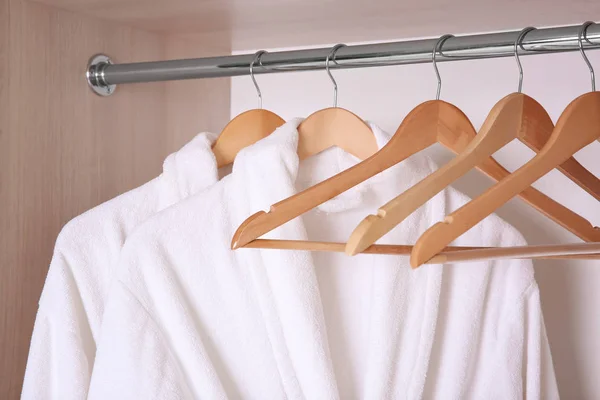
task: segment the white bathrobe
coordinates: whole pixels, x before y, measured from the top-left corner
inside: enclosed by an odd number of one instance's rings
[[[297,119],[237,155],[232,173],[208,189],[155,216],[140,227],[126,242],[107,308],[90,390],[90,399],[354,399],[558,399],[553,368],[541,312],[539,294],[530,260],[513,260],[425,266],[413,272],[406,257],[361,255],[351,258],[342,254],[229,248],[233,232],[246,217],[358,162],[338,149],[331,149],[304,162],[300,168],[297,153]],[[275,238],[344,241],[358,222],[366,215],[435,170],[427,158],[419,154],[266,235]],[[468,200],[452,188],[446,189],[382,239],[382,243],[411,244],[422,231]],[[518,231],[497,217],[492,215],[458,240],[457,245],[513,246],[525,244]],[[390,138],[373,126],[380,147]]]
[[[84,399],[87,395],[106,298],[110,283],[115,275],[118,259],[123,243],[135,227],[155,213],[213,184],[218,180],[214,157],[210,147],[217,135],[205,133],[197,135],[191,142],[165,160],[163,174],[146,184],[94,208],[69,222],[62,230],[58,238],[39,305],[32,338],[22,394],[23,399]]]

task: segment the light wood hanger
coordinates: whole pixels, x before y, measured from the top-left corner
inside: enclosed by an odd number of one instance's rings
[[[492,175],[486,169],[496,161],[490,156],[516,138],[534,149],[547,142],[554,128],[551,118],[543,107],[531,97],[521,93],[523,73],[518,54],[518,48],[524,36],[535,28],[524,28],[513,45],[519,72],[518,91],[503,98],[492,109],[478,133],[458,155],[445,165],[406,191],[379,208],[377,214],[367,216],[355,229],[351,235],[346,246],[346,254],[351,255],[358,254],[382,237],[437,194],[475,167],[488,175]],[[588,182],[600,187],[600,181],[571,157],[567,166],[567,176],[581,176],[575,180],[581,182]],[[498,181],[510,174],[502,168],[502,173],[494,177]],[[534,189],[529,188],[520,197],[527,197]],[[600,240],[599,234],[587,240]],[[493,172],[499,169],[493,168]]]
[[[447,245],[523,190],[587,145],[600,138],[600,92],[596,92],[593,69],[584,51],[581,37],[591,23],[587,23],[582,26],[579,36],[579,43],[582,56],[590,69],[592,80],[592,92],[582,95],[569,104],[561,115],[549,140],[539,153],[524,165],[509,176],[493,186],[481,195],[462,207],[447,216],[443,222],[436,224],[430,228],[420,237],[415,245],[411,254],[411,266],[417,267],[429,260]],[[600,231],[597,227],[592,229]]]
[[[331,147],[337,146],[346,152],[362,160],[366,159],[377,151],[378,147],[372,130],[360,117],[345,109],[337,107],[332,107],[315,112],[305,119],[298,127],[299,140],[298,149],[299,160],[303,160],[319,153]]]
[[[441,100],[431,100],[419,105],[408,114],[387,144],[372,156],[360,163],[322,182],[271,206],[269,212],[260,211],[246,219],[237,229],[232,239],[232,249],[246,246],[254,240],[296,217],[348,190],[386,169],[399,163],[416,153],[436,143],[440,143],[456,153],[462,152],[469,142],[476,136],[476,132],[468,118],[457,107]],[[525,191],[521,196],[525,201],[575,234],[582,239],[588,241],[600,241],[600,233],[595,231],[588,221],[536,190],[532,188]],[[479,167],[494,179],[499,180],[509,173],[493,160],[489,159]]]
[[[373,133],[369,126],[359,117],[353,113],[345,109],[337,107],[338,86],[329,68],[330,59],[335,63],[335,56],[338,50],[346,45],[339,44],[334,46],[325,61],[326,71],[333,85],[334,93],[333,107],[322,109],[308,116],[298,127],[299,138],[298,149],[299,160],[303,160],[319,153],[329,148],[336,146],[362,160],[366,159],[377,151],[378,147]]]
[[[600,259],[600,243],[594,242],[592,243],[584,243],[560,245],[554,245],[511,247],[468,247],[456,246],[444,248],[441,252],[425,263],[434,264],[456,262],[486,260],[506,258],[529,258],[552,259],[575,259],[596,260]],[[289,250],[318,251],[336,252],[343,253],[345,249],[345,243],[293,240],[256,239],[243,247],[248,248],[255,248]],[[361,254],[393,255],[410,256],[413,246],[409,245],[397,245],[373,244],[366,249]]]
[[[262,109],[252,109],[244,112],[236,117],[227,124],[213,145],[212,150],[215,156],[218,168],[231,164],[234,160],[240,150],[249,146],[268,136],[286,122],[276,114],[268,110]]]
[[[260,63],[260,59],[266,52],[261,50],[256,53],[254,59],[250,65],[250,75],[255,86],[259,100],[259,108],[244,112],[231,120],[224,128],[213,145],[212,150],[215,156],[218,168],[231,164],[240,150],[255,143],[269,135],[286,122],[276,114],[268,110],[262,109],[262,95],[259,87],[254,77],[253,68],[255,63]]]

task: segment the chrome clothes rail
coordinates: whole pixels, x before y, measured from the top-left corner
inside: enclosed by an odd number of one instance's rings
[[[249,74],[249,67],[255,54],[122,64],[113,64],[108,56],[100,54],[95,56],[90,60],[86,74],[89,86],[97,93],[104,96],[112,94],[117,84],[237,76]],[[345,46],[340,48],[335,55],[335,61],[330,64],[330,69],[354,68],[421,63],[431,62],[433,48],[439,38],[406,41]],[[481,34],[451,37],[443,43],[443,47],[436,58],[438,62],[514,56],[514,44],[521,31],[506,32]],[[311,49],[265,53],[260,60],[260,64],[254,66],[254,74],[325,69],[325,61],[332,48]],[[578,35],[581,25],[573,25],[561,27],[536,29],[526,34],[519,49],[519,55],[541,54],[579,50]],[[600,25],[594,24],[587,28],[584,43],[586,49],[600,48]]]

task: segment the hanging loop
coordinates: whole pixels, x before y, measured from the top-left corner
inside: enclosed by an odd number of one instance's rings
[[[441,50],[443,45],[445,41],[455,36],[453,35],[447,34],[440,37],[436,43],[433,50],[432,55],[432,62],[435,73],[437,78],[437,83],[438,81],[437,87],[436,100],[440,100],[441,88],[441,77],[437,65],[436,59],[436,55],[438,51],[442,54]]]
[[[518,93],[522,93],[523,75],[523,70],[518,53],[519,47],[525,51],[522,45],[522,41],[523,41],[526,34],[536,29],[535,27],[525,27],[519,34],[514,44],[514,54],[517,64],[519,72]]]
[[[256,90],[258,98],[258,108],[262,110],[262,94],[257,82],[254,76],[253,70],[255,62],[260,64],[261,57],[268,51],[260,50],[255,53],[255,56],[249,67],[250,73],[251,78]]]
[[[579,49],[582,56],[589,69],[591,78],[592,91],[595,91],[595,73],[593,67],[584,51],[583,43],[583,39],[587,40],[586,33],[588,27],[595,23],[587,20],[582,26],[578,34],[578,39]]]
[[[338,50],[341,48],[347,46],[344,44],[338,44],[333,47],[331,51],[327,57],[325,63],[326,71],[333,85],[334,92],[334,96],[333,107],[337,107],[338,88],[337,83],[334,78],[330,71],[329,67],[330,59],[335,62],[335,56]]]

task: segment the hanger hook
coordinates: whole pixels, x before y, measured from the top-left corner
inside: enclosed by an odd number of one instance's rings
[[[334,78],[330,71],[329,66],[330,59],[335,62],[335,56],[338,50],[341,48],[347,46],[344,44],[338,44],[333,47],[331,51],[326,58],[325,64],[326,70],[327,73],[333,85],[334,91],[334,97],[333,108],[337,107],[337,102],[338,88],[337,83]]]
[[[583,58],[589,69],[591,78],[592,91],[595,91],[595,73],[593,67],[584,51],[583,42],[582,38],[587,41],[586,33],[588,27],[595,23],[587,20],[582,26],[578,34],[578,41],[580,52]]]
[[[259,102],[258,103],[258,108],[262,110],[262,94],[257,82],[254,76],[253,68],[255,63],[259,63],[262,67],[261,59],[264,54],[268,52],[264,50],[260,50],[255,53],[255,57],[254,58],[250,64],[249,71],[250,69],[250,75],[256,90]]]
[[[519,72],[518,93],[522,93],[523,75],[523,69],[520,60],[518,52],[519,47],[524,50],[525,50],[522,45],[522,42],[526,34],[537,29],[534,27],[525,27],[519,34],[514,44],[514,54],[517,64]]]
[[[439,51],[441,55],[441,49],[445,41],[455,36],[453,35],[447,34],[440,37],[436,43],[433,50],[432,55],[432,62],[437,79],[438,84],[437,89],[436,100],[439,100],[441,92],[441,77],[437,65],[436,59],[436,55]]]

